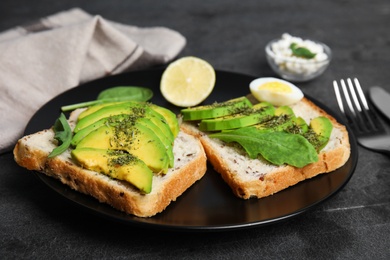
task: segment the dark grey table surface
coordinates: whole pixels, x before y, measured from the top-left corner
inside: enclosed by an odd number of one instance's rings
[[[17,166],[11,153],[0,154],[0,259],[59,259],[116,258],[231,259],[390,259],[390,157],[367,150],[359,146],[357,168],[349,183],[336,195],[306,213],[274,225],[226,232],[176,232],[130,227],[89,214],[72,204],[66,203],[29,172]],[[322,76],[310,82],[297,84],[305,92],[338,112],[332,86],[332,80],[349,77],[358,77],[365,91],[372,85],[378,85],[390,90],[390,32],[390,4],[389,0],[359,1],[346,0],[320,1],[293,1],[283,0],[261,1],[154,1],[150,0],[136,1],[82,1],[4,0],[0,2],[0,31],[64,10],[77,6],[92,14],[99,14],[103,17],[123,23],[145,27],[152,26],[165,26],[181,32],[187,39],[187,44],[180,56],[192,55],[206,59],[217,69],[259,76],[275,76],[265,61],[264,47],[267,42],[285,32],[326,42],[331,48],[334,56],[330,67]]]

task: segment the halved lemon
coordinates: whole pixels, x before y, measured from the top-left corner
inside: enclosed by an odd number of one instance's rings
[[[199,104],[209,96],[215,86],[216,77],[214,68],[205,60],[191,56],[184,57],[177,60],[168,65],[162,76],[160,84],[160,89],[163,96],[168,102],[180,107],[191,107]]]

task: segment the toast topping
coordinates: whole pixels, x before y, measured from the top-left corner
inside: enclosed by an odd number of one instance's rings
[[[252,103],[245,97],[241,97],[230,100],[224,102],[216,103],[209,105],[199,106],[180,110],[183,116],[183,120],[197,120],[213,118],[231,115],[234,114],[239,113],[248,109],[248,108],[252,107]]]
[[[275,78],[268,77],[266,78],[260,78],[256,79],[251,82],[249,87],[252,94],[259,102],[266,101],[276,106],[291,105],[301,100],[304,96],[301,90],[297,87],[291,83],[287,81]]]
[[[314,162],[318,161],[318,154],[327,144],[331,134],[333,125],[327,117],[319,117],[312,119],[309,126],[302,117],[296,117],[292,108],[288,106],[283,106],[275,107],[267,102],[262,102],[239,113],[227,116],[200,120],[198,124],[199,130],[203,131],[213,138],[217,138],[225,142],[239,144],[246,152],[249,157],[253,159],[260,155],[262,158],[275,165],[288,164],[300,168]]]
[[[169,168],[174,167],[173,142],[179,131],[179,126],[175,114],[167,109],[143,102],[130,101],[128,102],[117,102],[100,104],[90,107],[82,113],[74,129],[74,136],[70,130],[71,145],[72,149],[71,154],[73,159],[82,166],[90,170],[98,171],[116,179],[127,181],[145,193],[150,193],[153,174],[166,174]]]

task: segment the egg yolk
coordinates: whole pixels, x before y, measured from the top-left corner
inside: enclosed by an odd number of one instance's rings
[[[291,93],[292,91],[292,90],[288,85],[278,82],[266,82],[258,87],[259,90],[269,90],[273,92],[286,93]]]

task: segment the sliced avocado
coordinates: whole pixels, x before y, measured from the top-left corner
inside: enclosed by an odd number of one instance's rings
[[[283,124],[277,128],[280,131],[284,131],[289,133],[303,135],[307,132],[309,127],[303,118],[299,117],[295,117],[291,119],[291,121],[285,124]]]
[[[160,116],[166,120],[166,122],[170,128],[173,135],[176,137],[178,133],[179,129],[179,125],[175,114],[171,111],[165,108],[158,106],[154,104],[147,103],[134,101],[123,101],[119,102],[112,102],[95,105],[90,107],[79,115],[78,120],[80,120],[86,116],[87,116],[101,109],[109,106],[118,105],[123,105],[129,103],[131,104],[136,103],[150,107],[153,111],[157,112]]]
[[[174,138],[175,137],[178,135],[179,129],[179,124],[176,115],[171,111],[167,109],[160,106],[158,106],[154,104],[149,104],[149,106],[150,108],[164,117],[173,134]]]
[[[124,120],[134,120],[136,116],[131,114],[120,114],[112,116],[103,118],[83,128],[75,133],[72,139],[71,145],[76,146],[81,140],[83,138],[89,134],[89,133],[103,125],[116,125]],[[159,114],[151,110],[145,112],[144,118],[149,120],[158,127],[163,134],[164,135],[160,138],[168,140],[172,145],[174,140],[173,134],[170,129],[164,118]]]
[[[102,108],[105,107],[113,105],[116,105],[128,102],[129,101],[121,101],[119,102],[108,102],[95,105],[89,107],[81,113],[80,114],[78,117],[78,120],[80,120],[86,116],[93,113]]]
[[[287,106],[281,106],[275,109],[275,116],[286,115],[288,115],[292,117],[295,117],[295,115],[291,107]]]
[[[279,131],[292,132],[290,131],[295,125],[295,115],[291,107],[287,106],[280,106],[275,109],[275,112],[273,116],[269,118],[270,119],[259,124],[254,125],[254,127],[260,130],[265,131]]]
[[[192,108],[182,109],[181,112],[184,121],[198,120],[214,118],[230,115],[234,114],[239,113],[247,109],[252,107],[252,104],[247,97],[240,97],[238,98],[232,99],[224,102],[216,103],[209,105],[194,107]]]
[[[275,109],[273,105],[267,102],[261,102],[261,103],[254,105],[251,109],[245,110],[245,112],[240,113],[228,116],[211,119],[206,119],[201,121],[199,125],[199,129],[203,131],[216,131],[223,130],[234,129],[242,127],[254,125],[267,120],[274,115]]]
[[[131,115],[122,114],[114,116],[111,117],[103,118],[96,122],[82,129],[73,136],[71,143],[71,145],[75,147],[80,141],[90,133],[95,130],[104,125],[108,125],[113,126],[123,123],[124,119],[129,121],[132,120],[137,121],[143,125],[150,128],[158,136],[160,140],[164,145],[166,147],[167,153],[170,159],[170,167],[174,167],[173,142],[173,135],[168,127],[168,131],[171,135],[167,137],[163,131],[168,126],[158,119],[153,116],[151,119],[145,117],[141,118],[136,118],[138,119],[131,118]],[[152,119],[156,119],[156,122],[162,124],[162,128],[154,123],[154,120],[150,120]]]
[[[144,113],[145,109],[145,107],[144,103],[134,102],[126,102],[126,103],[107,106],[105,106],[79,120],[76,125],[74,129],[75,134],[76,133],[89,125],[94,123],[103,118],[116,115],[123,114],[134,114],[138,115]]]
[[[273,116],[268,120],[259,124],[254,125],[255,128],[261,130],[274,131],[272,132],[279,131],[284,131],[293,125],[293,123],[291,115],[282,114],[282,115],[277,116]]]
[[[146,118],[139,118],[137,121],[137,123],[141,124],[146,127],[153,131],[157,136],[163,144],[166,149],[166,152],[169,158],[169,167],[174,167],[174,162],[173,145],[173,141],[172,141],[166,137],[159,127],[156,125],[150,120]]]
[[[150,106],[145,103],[139,102],[127,102],[109,106],[105,106],[79,120],[74,129],[75,134],[82,129],[94,123],[103,118],[123,114],[130,114],[139,117],[148,117],[153,116],[159,119],[163,122],[165,120],[171,130],[173,136],[174,135],[173,131],[178,132],[179,126],[176,117],[172,112],[167,109],[156,106]],[[169,117],[169,122],[164,116],[157,112],[157,108],[160,108],[159,111],[165,111],[166,115],[172,114]],[[169,136],[170,134],[166,130],[162,130]],[[157,124],[162,128],[166,128],[160,124]]]
[[[76,149],[85,148],[124,150],[144,161],[153,172],[160,173],[166,173],[170,164],[170,160],[165,146],[154,132],[149,128],[139,123],[132,125],[126,123],[113,126],[104,125],[93,131],[86,136],[77,144]]]
[[[294,120],[295,123],[297,127],[299,127],[301,133],[305,133],[307,132],[309,127],[305,120],[301,117],[296,117]]]
[[[332,131],[333,129],[333,125],[331,121],[326,117],[322,116],[320,116],[311,120],[309,127],[309,129],[305,135],[304,135],[309,141],[315,147],[318,152],[324,148],[328,142]]]
[[[153,173],[142,160],[126,152],[102,149],[86,148],[80,148],[74,150],[71,152],[72,158],[84,167],[90,170],[102,173],[116,179],[125,181],[130,183],[145,193],[150,193],[152,188]]]
[[[77,146],[78,143],[91,132],[97,129],[106,124],[110,124],[108,122],[113,119],[114,120],[122,120],[124,115],[118,115],[116,116],[103,118],[83,128],[76,133],[74,135],[72,138],[71,144],[73,147]]]

